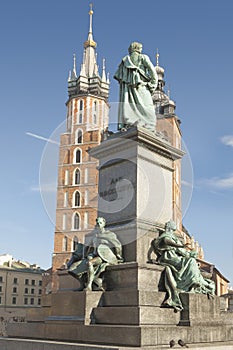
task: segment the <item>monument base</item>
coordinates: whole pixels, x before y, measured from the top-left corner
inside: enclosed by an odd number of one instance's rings
[[[41,313],[33,319],[29,317],[28,322],[8,324],[7,333],[9,337],[38,339],[50,341],[54,340],[66,342],[82,343],[82,347],[89,349],[90,345],[95,346],[99,345],[100,349],[115,347],[129,347],[144,348],[151,347],[161,349],[173,339],[177,342],[179,338],[194,346],[198,343],[206,344],[213,342],[226,342],[233,341],[233,317],[230,323],[228,313],[220,313],[220,298],[216,296],[210,299],[206,295],[183,293],[181,297],[184,304],[184,311],[175,313],[174,309],[161,307],[166,293],[158,288],[162,272],[164,267],[154,264],[123,263],[115,266],[108,266],[105,275],[105,282],[108,287],[105,292],[84,291],[80,292],[75,288],[69,288],[69,284],[73,287],[74,279],[65,271],[59,272],[60,282],[60,291],[49,296],[51,302],[50,313],[48,305],[41,310],[45,309],[44,320],[41,319]]]

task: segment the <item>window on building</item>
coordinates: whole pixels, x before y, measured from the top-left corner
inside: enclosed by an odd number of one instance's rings
[[[33,287],[31,290],[31,294],[35,294],[35,289]]]
[[[83,142],[83,133],[81,129],[78,129],[76,132],[75,143],[78,144],[82,144]]]
[[[38,305],[41,305],[41,300],[42,299],[38,298]]]
[[[81,196],[79,191],[76,191],[74,194],[74,206],[76,207],[80,207],[81,201]]]
[[[24,293],[27,294],[28,294],[28,288],[25,288],[25,289]]]
[[[28,298],[24,298],[24,305],[28,305]]]
[[[79,169],[76,169],[74,175],[74,184],[76,185],[80,184],[81,180],[81,174]]]
[[[42,286],[42,280],[39,280],[38,284],[40,285],[38,286]]]
[[[79,230],[80,228],[80,217],[78,213],[75,213],[74,217],[73,218],[73,229],[75,230]]]
[[[13,287],[13,293],[17,293],[17,287]]]
[[[79,116],[78,123],[81,124],[83,123],[83,114],[81,113],[79,113]]]
[[[36,285],[36,281],[34,280],[32,280],[31,283],[34,287]]]
[[[62,251],[67,251],[68,249],[68,239],[65,235],[63,238],[62,245]]]
[[[0,276],[0,282],[3,282],[3,278],[4,277]]]
[[[12,303],[13,305],[17,304],[17,298],[15,297],[12,298]]]
[[[34,298],[31,298],[30,300],[30,304],[33,305],[34,305]]]
[[[17,284],[18,282],[18,278],[14,278],[13,281],[14,284]]]
[[[73,250],[74,251],[75,251],[77,247],[78,243],[78,237],[76,236],[74,236],[73,241],[73,248],[72,246]]]
[[[2,286],[0,286],[0,292],[2,292]]]
[[[40,295],[42,294],[42,290],[40,288],[38,291],[39,296]]]
[[[74,158],[75,163],[81,163],[81,151],[82,150],[79,149],[75,150],[75,160]]]
[[[2,304],[2,297],[0,297],[0,304]]]
[[[25,279],[25,285],[29,285],[29,279]]]
[[[83,109],[84,105],[83,100],[79,100],[79,111],[83,111]]]

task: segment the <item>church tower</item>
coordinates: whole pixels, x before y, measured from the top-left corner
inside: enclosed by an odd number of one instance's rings
[[[175,148],[181,149],[181,136],[180,121],[178,117],[175,113],[176,106],[174,101],[170,99],[169,94],[166,94],[164,90],[165,83],[164,78],[164,69],[159,64],[159,54],[157,51],[156,58],[156,71],[158,75],[158,85],[154,93],[153,98],[157,119],[157,125],[156,130],[161,133],[161,136],[168,140]],[[173,184],[173,201],[172,205],[173,209],[173,219],[176,223],[177,227],[179,233],[182,234],[182,219],[181,196],[181,160],[174,161]]]
[[[98,177],[97,170],[98,162],[89,155],[88,151],[92,148],[100,144],[103,138],[103,134],[108,126],[108,120],[109,108],[108,104],[109,86],[109,80],[106,76],[104,59],[101,75],[99,71],[97,63],[96,44],[94,40],[92,31],[93,11],[91,6],[89,14],[90,23],[88,37],[84,44],[83,58],[79,75],[76,70],[76,56],[73,57],[73,69],[70,71],[68,81],[68,93],[66,125],[66,132],[61,135],[59,157],[57,198],[56,223],[54,243],[53,264],[53,273],[59,268],[61,268],[70,257],[76,246],[77,242],[84,242],[84,238],[94,227],[97,214],[98,188]]]

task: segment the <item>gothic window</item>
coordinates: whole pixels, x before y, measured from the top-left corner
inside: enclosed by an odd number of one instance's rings
[[[79,100],[79,111],[83,111],[83,104],[84,106],[83,100]]]
[[[74,163],[81,163],[81,150],[80,149],[76,149],[74,152]]]
[[[75,143],[77,144],[81,144],[83,141],[83,133],[81,129],[78,129],[76,132]]]
[[[80,207],[81,202],[81,198],[79,190],[78,192],[77,190],[74,194],[74,206],[76,207]]]
[[[80,184],[81,176],[80,170],[78,169],[76,169],[74,173],[74,184],[76,185]]]
[[[81,112],[79,115],[78,123],[81,124],[83,123],[83,115]]]
[[[73,215],[73,229],[75,230],[79,230],[80,228],[80,217],[78,213],[75,213],[74,217]]]
[[[68,239],[65,235],[63,238],[62,245],[62,251],[67,251],[68,249]]]
[[[97,124],[97,101],[94,101],[93,108],[93,124]]]
[[[77,247],[78,243],[78,237],[76,236],[74,236],[73,241],[73,248],[72,246],[73,250],[74,251],[75,251]]]

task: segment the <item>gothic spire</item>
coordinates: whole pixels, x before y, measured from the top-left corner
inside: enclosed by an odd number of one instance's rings
[[[97,44],[94,40],[93,37],[93,27],[92,29],[93,23],[93,8],[91,3],[90,5],[90,9],[89,14],[90,18],[89,27],[88,39],[86,40],[84,44],[85,56],[83,64],[84,64],[86,76],[89,78],[93,77],[94,75],[97,76],[99,75],[97,66],[96,55],[95,51]]]

